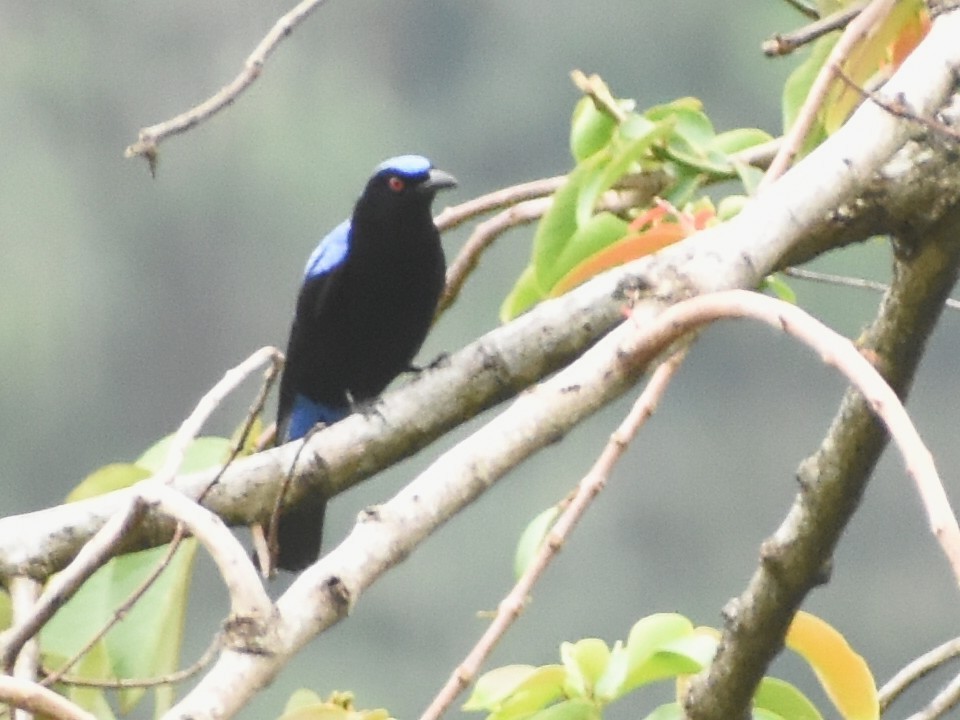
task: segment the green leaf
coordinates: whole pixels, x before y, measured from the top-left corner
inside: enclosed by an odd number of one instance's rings
[[[173,672],[178,668],[190,584],[197,547],[196,541],[191,539],[183,542],[168,566],[121,623],[107,635],[107,643],[115,670],[121,677],[153,677]],[[142,582],[166,553],[167,545],[136,553],[115,558],[111,585],[112,604],[115,608]],[[121,692],[121,710],[126,713],[141,699],[143,692],[140,688]],[[165,712],[173,702],[172,688],[158,688],[156,693],[157,707]]]
[[[508,322],[545,298],[545,294],[539,287],[532,262],[523,271],[512,289],[502,303],[499,314],[501,322]]]
[[[813,43],[810,55],[790,75],[784,85],[782,100],[782,111],[784,132],[789,131],[796,119],[800,109],[805,101],[816,77],[837,40],[839,34],[833,33],[821,38]],[[803,144],[802,153],[805,154],[822,141],[826,134],[821,120],[817,119],[814,123]]]
[[[629,654],[621,641],[617,641],[611,651],[607,665],[602,675],[597,679],[594,689],[594,696],[599,702],[606,704],[621,696],[629,668]]]
[[[229,455],[231,445],[229,439],[218,437],[199,437],[194,440],[187,449],[180,471],[186,473],[195,472],[211,468],[222,464]],[[153,473],[159,472],[165,460],[174,435],[168,435],[149,448],[135,463]]]
[[[539,222],[533,240],[532,262],[537,283],[541,288],[550,286],[543,280],[567,243],[577,229],[577,205],[583,185],[601,170],[610,160],[609,148],[596,153],[575,168],[568,176],[566,183],[554,193],[552,205]]]
[[[73,502],[101,495],[120,489],[128,487],[148,477],[152,474],[149,470],[132,463],[112,463],[95,470],[70,491],[65,502]]]
[[[0,587],[0,632],[10,627],[12,622],[12,608],[9,594]]]
[[[547,534],[553,525],[560,512],[558,506],[553,506],[537,515],[524,530],[518,542],[517,549],[515,554],[514,571],[516,578],[521,577],[537,554]]]
[[[630,224],[610,212],[601,212],[591,217],[574,233],[549,271],[543,274],[541,281],[545,283],[544,287],[549,295],[555,284],[576,266],[599,251],[613,244],[627,234]]]
[[[619,697],[641,686],[662,680],[697,673],[709,663],[716,651],[716,640],[704,635],[691,635],[668,644],[652,655],[642,664],[633,668],[619,689],[618,694],[614,697]]]
[[[601,714],[594,704],[584,698],[573,698],[553,705],[531,716],[528,720],[600,720]]]
[[[601,149],[609,143],[617,126],[616,120],[606,112],[599,110],[591,98],[583,97],[575,106],[571,123],[570,149],[575,161],[580,162]]]
[[[670,122],[653,123],[637,114],[625,122],[618,137],[607,147],[611,155],[608,161],[600,164],[598,172],[592,172],[586,175],[576,205],[576,226],[582,228],[592,216],[596,204],[602,194],[614,186],[649,149],[658,141],[668,136],[672,127]]]
[[[663,195],[664,199],[675,207],[681,208],[687,205],[701,188],[706,178],[702,173],[686,165],[670,162],[672,172],[676,178]]]
[[[773,139],[770,134],[762,130],[754,128],[738,128],[716,135],[707,145],[709,149],[728,155],[769,142]]]
[[[740,180],[746,194],[750,196],[755,195],[763,178],[765,173],[758,168],[743,162],[738,161],[734,161],[733,166]]]
[[[761,682],[754,696],[754,704],[755,710],[765,710],[778,716],[792,720],[822,720],[822,716],[810,700],[794,686],[782,680],[770,677],[764,677]]]
[[[487,672],[479,677],[468,700],[463,704],[462,709],[467,711],[488,710],[493,710],[506,698],[516,691],[523,682],[537,671],[537,667],[530,665],[515,664],[499,667]]]
[[[574,643],[565,642],[561,644],[560,652],[562,661],[567,673],[565,688],[569,694],[574,694],[583,697],[592,697],[597,680],[604,674],[611,657],[611,652],[606,643],[597,638],[587,638]]]
[[[115,716],[109,702],[105,691],[99,688],[57,684],[56,690],[70,700],[94,715],[100,720],[112,720]],[[70,669],[70,674],[88,678],[104,680],[113,679],[105,646],[102,639]],[[53,668],[62,668],[68,657],[62,656],[49,656],[44,652],[44,657]]]
[[[306,689],[299,689],[292,694],[285,705],[284,711],[278,720],[390,720],[390,714],[384,709],[358,709],[354,707],[353,696],[350,692],[333,692],[328,699],[321,698],[317,693]]]
[[[785,718],[768,710],[761,708],[753,708],[751,712],[751,720],[793,720],[790,718]]]
[[[775,274],[765,277],[761,286],[763,291],[771,294],[779,299],[792,304],[797,304],[797,298],[794,291],[781,274]]]
[[[741,195],[730,195],[721,199],[717,206],[716,214],[718,219],[723,222],[734,217],[748,204],[750,200],[747,196]]]
[[[643,115],[654,122],[658,122],[668,118],[675,118],[685,116],[691,119],[691,126],[688,131],[693,132],[695,126],[698,126],[709,135],[714,135],[712,128],[707,118],[707,125],[703,125],[702,119],[694,116],[699,113],[704,119],[703,111],[703,103],[696,97],[681,97],[669,102],[653,106],[644,111]]]
[[[322,698],[318,693],[308,689],[302,688],[294,691],[288,699],[284,707],[284,716],[302,708],[324,702]]]
[[[495,713],[497,720],[510,720],[514,718],[526,718],[531,713],[537,712],[549,706],[565,696],[563,690],[566,671],[561,665],[547,665],[540,667],[520,684],[512,695],[502,703]]]
[[[190,577],[196,550],[196,540],[184,541],[168,567],[119,624],[114,627],[101,642],[105,665],[80,665],[74,672],[80,674],[92,668],[105,677],[145,678],[173,672],[178,666]],[[112,616],[115,610],[144,579],[166,551],[166,546],[114,558],[96,572],[44,628],[41,635],[43,652],[71,658]],[[121,691],[121,710],[126,713],[143,698],[143,688]],[[167,708],[172,700],[172,688],[159,688],[155,696],[158,710]]]
[[[654,656],[668,644],[688,636],[692,636],[694,632],[693,626],[688,619],[678,614],[663,613],[648,616],[638,621],[631,630],[626,645],[628,660],[627,676],[622,685],[619,696],[637,687],[664,677],[665,663],[668,669],[671,665],[670,658],[654,660]],[[675,663],[679,667],[683,663],[682,659]]]
[[[658,707],[652,712],[643,719],[645,720],[680,720],[685,717],[680,704],[676,702],[672,702]]]
[[[714,146],[717,137],[711,121],[703,111],[701,103],[692,99],[683,99],[669,104],[655,107],[646,112],[645,116],[652,120],[669,123],[672,128],[667,144],[667,154],[679,163],[693,169],[714,176],[727,177],[734,171],[724,152]]]
[[[537,667],[522,665],[513,665],[495,669],[481,676],[463,709],[468,711],[485,710],[490,711],[499,720],[508,720],[525,717],[546,707],[563,696],[563,685],[566,674],[564,667],[559,665],[548,665]]]

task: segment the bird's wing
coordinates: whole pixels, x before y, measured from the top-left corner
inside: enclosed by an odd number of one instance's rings
[[[305,269],[305,279],[311,279],[323,275],[337,268],[346,258],[350,248],[350,241],[351,221],[347,219],[341,223],[324,237],[309,257]]]

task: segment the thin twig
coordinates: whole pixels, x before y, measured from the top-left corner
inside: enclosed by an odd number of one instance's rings
[[[876,93],[868,90],[860,86],[840,69],[836,68],[837,77],[853,90],[894,116],[915,122],[934,132],[955,142],[960,141],[960,131],[951,126],[932,118],[928,118],[918,115],[907,106],[900,96],[891,101],[887,101],[883,99]]]
[[[298,5],[278,20],[245,61],[243,70],[228,85],[200,104],[169,120],[140,130],[137,141],[125,149],[125,157],[143,156],[148,160],[152,174],[156,174],[157,150],[159,143],[169,136],[181,133],[208,119],[235,101],[260,75],[267,59],[287,36],[316,9],[324,4],[327,0],[302,0]]]
[[[41,593],[42,585],[35,579],[23,576],[19,576],[12,579],[9,586],[9,592],[14,620],[18,620],[24,616],[29,616],[33,614],[36,603]],[[32,683],[36,681],[39,662],[40,650],[39,643],[35,637],[31,637],[23,646],[16,658],[13,668],[13,676],[20,680]],[[33,720],[33,714],[27,709],[19,708],[13,712],[14,720]]]
[[[820,17],[818,10],[801,0],[785,0],[789,5],[802,14],[809,18],[816,19]]]
[[[88,712],[69,700],[47,688],[35,683],[4,675],[0,675],[0,701],[25,710],[57,720],[97,720],[96,716]]]
[[[771,57],[787,55],[829,33],[844,27],[864,9],[866,3],[859,3],[841,9],[823,18],[820,18],[809,24],[792,32],[782,34],[778,33],[771,38],[763,42],[761,48],[765,55]]]
[[[553,202],[552,197],[542,197],[521,202],[478,224],[456,257],[447,268],[445,287],[439,300],[436,315],[441,315],[455,302],[467,279],[477,266],[481,255],[498,238],[508,230],[531,223],[541,218]]]
[[[834,285],[868,290],[880,292],[886,292],[891,288],[888,284],[863,278],[839,275],[809,270],[804,268],[790,267],[783,270],[783,274],[800,279]],[[953,309],[960,309],[960,301],[948,297],[944,302],[945,307]]]
[[[232,448],[230,454],[215,477],[197,497],[196,502],[202,504],[206,496],[213,487],[220,482],[223,475],[237,457],[246,444],[249,435],[257,417],[261,414],[267,398],[283,366],[284,359],[282,354],[277,348],[271,348],[273,352],[269,353],[271,362],[262,382],[260,391],[249,409],[244,423]]]
[[[881,687],[878,693],[881,713],[885,712],[892,703],[905,691],[912,685],[954,658],[960,656],[960,636],[946,642],[916,658],[905,666]]]
[[[31,615],[21,620],[3,636],[2,654],[0,660],[3,668],[10,668],[25,642],[32,638],[66,601],[75,594],[78,588],[100,567],[111,557],[122,542],[127,531],[137,523],[145,512],[145,505],[135,498],[121,511],[114,514],[94,536],[83,546],[70,564],[50,580],[45,591],[34,605]]]
[[[623,123],[627,115],[620,103],[610,92],[609,88],[598,74],[587,75],[579,70],[574,70],[570,73],[571,79],[578,89],[592,100],[598,109],[603,111],[610,115],[618,124]]]
[[[57,682],[67,685],[108,689],[121,689],[148,688],[179,683],[192,677],[209,665],[216,656],[222,645],[222,635],[217,635],[198,660],[189,666],[175,672],[153,678],[106,680],[67,675],[57,670],[59,676]]]
[[[543,541],[536,555],[509,593],[498,605],[497,614],[480,639],[453,673],[421,716],[420,720],[438,720],[450,707],[462,691],[472,683],[483,664],[499,641],[524,610],[533,587],[556,556],[592,502],[604,488],[615,465],[645,422],[651,417],[671,380],[688,352],[684,346],[655,369],[648,383],[624,420],[613,433],[594,465],[579,483],[574,494]]]
[[[48,673],[40,683],[45,686],[50,686],[60,681],[65,674],[75,665],[114,627],[125,618],[132,608],[154,583],[161,573],[169,564],[174,554],[180,546],[184,533],[183,525],[178,523],[173,536],[162,559],[128,596],[114,609],[110,618],[69,658],[57,669]]]
[[[785,140],[761,182],[758,192],[770,184],[785,172],[799,152],[804,140],[808,134],[834,80],[837,72],[852,50],[889,12],[896,0],[872,0],[855,19],[849,23],[833,48],[811,87],[807,97],[786,136]]]
[[[151,480],[155,482],[169,483],[176,475],[183,461],[187,450],[211,415],[219,406],[227,395],[234,391],[252,372],[268,362],[276,363],[281,353],[273,346],[265,346],[256,351],[240,364],[226,372],[223,377],[200,400],[193,411],[181,424],[171,442],[163,464]]]
[[[61,586],[57,586],[44,607],[50,607],[49,615],[37,616],[33,633],[73,594],[82,582],[110,557],[121,540],[126,529],[139,519],[144,508],[141,499],[148,499],[161,491],[152,485],[167,485],[176,475],[188,449],[211,414],[229,394],[254,371],[269,360],[276,364],[279,353],[275,348],[267,346],[257,351],[237,366],[227,371],[221,380],[202,397],[191,414],[183,421],[172,439],[162,466],[154,476],[142,484],[140,496],[131,503],[128,511],[115,517],[83,548],[69,568],[78,567]],[[189,505],[181,504],[179,514],[174,515],[179,521],[164,556],[144,579],[114,611],[110,619],[88,641],[85,645],[43,682],[49,685],[57,681],[111,629],[125,617],[133,606],[148,590],[171,561],[186,533],[182,514],[189,511],[194,517],[191,527],[196,531],[203,521],[203,516],[191,508],[210,514],[189,500]],[[231,594],[231,601],[245,608],[255,608],[257,612],[267,612],[262,598],[257,598],[256,590],[249,588],[249,577],[244,580],[229,579],[243,570],[234,567],[235,563],[220,562],[219,566],[231,568],[224,577]],[[218,540],[205,543],[216,561],[219,552],[230,553],[229,543],[225,543],[221,532]],[[235,592],[240,596],[256,598],[245,602],[238,602]]]
[[[960,703],[960,675],[957,675],[938,693],[924,709],[908,717],[907,720],[935,720],[944,716],[952,709]]]
[[[478,223],[459,253],[447,268],[446,285],[438,303],[437,316],[441,315],[455,302],[467,279],[476,268],[481,255],[498,238],[510,229],[531,223],[541,218],[553,204],[553,197],[544,197],[527,200],[514,205],[485,221]],[[662,187],[662,178],[657,172],[641,176],[633,176],[631,181],[637,185],[636,189],[609,191],[603,195],[597,207],[598,211],[621,213],[649,202]]]
[[[284,501],[294,478],[296,467],[300,457],[310,438],[325,426],[319,423],[311,428],[303,438],[300,446],[296,452],[285,477],[278,491],[269,519],[265,539],[261,528],[256,538],[255,549],[262,577],[272,577],[275,571],[279,554],[279,536],[280,516]],[[265,557],[260,550],[261,538],[264,542],[266,552]]]
[[[824,362],[837,368],[861,393],[873,411],[886,427],[903,458],[908,476],[914,481],[927,515],[931,530],[941,546],[956,580],[960,583],[960,527],[951,507],[931,454],[913,424],[901,401],[879,373],[848,339],[833,331],[799,308],[788,303],[756,293],[742,290],[730,290],[695,297],[667,308],[656,320],[649,330],[668,324],[678,336],[722,317],[751,317],[783,330],[819,353]]]
[[[566,174],[531,181],[496,190],[451,207],[447,207],[435,217],[435,224],[441,232],[449,231],[478,216],[531,199],[550,195],[562,186],[567,178]]]

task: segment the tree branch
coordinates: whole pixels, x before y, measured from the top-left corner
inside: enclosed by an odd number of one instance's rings
[[[186,131],[206,120],[234,102],[260,75],[266,61],[284,39],[317,8],[324,4],[327,0],[302,0],[297,6],[279,19],[246,60],[243,69],[228,85],[200,104],[166,121],[140,130],[137,141],[126,148],[124,155],[128,158],[140,156],[148,160],[151,174],[155,174],[158,156],[158,144],[166,138]]]
[[[0,675],[0,700],[20,708],[58,720],[97,720],[96,716],[87,712],[72,702],[49,689],[35,683],[3,675]]]
[[[383,397],[374,416],[355,415],[311,437],[287,502],[295,503],[312,485],[337,493],[425,446],[440,435],[566,364],[603,335],[620,318],[624,288],[633,288],[665,300],[678,300],[698,293],[756,285],[765,275],[785,265],[799,263],[830,248],[905,226],[920,234],[960,203],[960,182],[947,153],[931,152],[912,124],[867,102],[830,138],[728,222],[701,232],[656,254],[617,268],[493,331],[454,355],[448,365],[424,373],[415,381]],[[60,569],[125,500],[122,492],[61,507],[0,519],[0,578],[22,574],[41,579]],[[960,12],[940,15],[928,35],[887,84],[882,95],[901,97],[917,114],[932,115],[949,99],[960,63]],[[237,461],[211,491],[204,504],[230,523],[246,525],[267,519],[279,484],[299,448],[298,442]],[[126,541],[123,551],[161,544],[169,540],[174,527],[161,519],[147,518]],[[175,486],[195,498],[214,476],[201,473],[177,478]],[[913,176],[904,169],[913,165],[920,166]],[[869,193],[858,196],[865,184]]]
[[[692,681],[686,703],[687,715],[694,720],[742,717],[765,670],[782,647],[784,635],[796,610],[812,588],[828,579],[831,557],[842,533],[856,509],[879,455],[887,443],[887,432],[859,391],[849,390],[818,452],[803,462],[797,474],[802,488],[783,524],[761,547],[761,562],[744,592],[724,609],[725,627],[717,656],[708,671]],[[960,260],[960,245],[955,232],[957,215],[928,236],[914,256],[896,261],[891,289],[884,298],[877,318],[858,343],[898,395],[905,397],[926,343],[957,277]]]

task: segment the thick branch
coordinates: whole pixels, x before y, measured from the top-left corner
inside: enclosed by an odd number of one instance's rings
[[[753,694],[769,663],[782,647],[784,635],[794,615],[808,592],[827,578],[832,556],[841,534],[854,513],[889,436],[859,391],[849,390],[819,450],[802,464],[797,475],[802,489],[781,528],[761,547],[761,563],[745,591],[725,608],[726,625],[718,654],[709,671],[692,682],[686,705],[688,716],[696,720],[745,717]],[[927,236],[912,257],[896,261],[892,286],[884,298],[877,319],[860,340],[861,347],[901,397],[905,398],[925,346],[957,277],[960,251],[956,230],[959,219],[956,215]]]
[[[492,332],[453,356],[449,365],[431,371],[384,399],[373,415],[352,417],[312,437],[300,461],[288,502],[296,502],[311,485],[321,485],[329,492],[338,492],[413,453],[467,419],[509,397],[574,359],[608,330],[621,315],[623,286],[669,301],[714,290],[755,286],[763,276],[784,264],[801,262],[834,246],[864,238],[888,227],[909,227],[918,233],[959,201],[960,190],[954,161],[918,142],[913,124],[866,102],[841,130],[787,173],[731,221],[698,234],[655,255],[618,268]],[[83,544],[125,501],[123,492],[26,515],[0,519],[0,579],[23,573],[41,579],[64,566]],[[894,76],[885,91],[920,114],[932,115],[949,97],[960,60],[960,12],[940,16],[926,39]],[[300,445],[295,443],[235,463],[208,495],[204,504],[233,525],[265,520],[272,508],[277,485],[287,473]],[[171,522],[151,517],[134,532],[123,549],[130,550],[165,543],[174,531]],[[213,472],[180,477],[175,485],[194,498],[212,480]],[[899,182],[910,164],[921,164],[928,177],[942,178],[935,187],[923,182]],[[866,182],[872,191],[865,199],[858,195]]]

